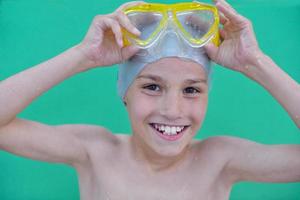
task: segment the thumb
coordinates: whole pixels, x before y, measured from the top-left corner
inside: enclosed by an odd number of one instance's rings
[[[204,46],[204,48],[210,59],[217,63],[216,59],[217,57],[218,51],[218,47],[216,46],[211,42],[207,44]]]
[[[122,59],[125,60],[129,59],[131,57],[136,54],[139,50],[140,49],[136,46],[132,45],[128,46],[127,46],[121,49]]]

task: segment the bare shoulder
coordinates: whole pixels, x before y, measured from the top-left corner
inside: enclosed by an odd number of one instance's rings
[[[112,140],[116,139],[116,138],[109,129],[106,128],[102,126],[85,124],[73,124],[71,125],[64,125],[65,129],[73,129],[74,132],[83,139],[89,140],[93,140],[100,137],[103,140]]]
[[[117,143],[119,138],[115,135],[109,130],[104,127],[96,125],[82,124],[65,124],[67,125],[62,125],[59,127],[61,130],[65,130],[67,132],[71,132],[81,141],[88,144],[98,143],[102,143],[103,145],[108,144],[106,145]]]
[[[216,136],[214,137],[210,137],[204,140],[203,141],[203,145],[207,145],[212,147],[216,147],[220,148],[220,147],[233,149],[243,145],[252,144],[258,144],[253,141],[237,137],[229,136]]]
[[[264,146],[249,140],[236,137],[228,136],[217,136],[215,137],[211,137],[196,143],[198,155],[202,155],[202,158],[208,163],[210,163],[209,170],[217,172],[219,180],[223,180],[226,184],[230,185],[236,181],[239,174],[236,170],[236,167],[231,167],[233,163],[240,162],[244,156],[245,157],[248,152],[252,152],[257,149],[262,149],[256,147]]]
[[[247,149],[252,148],[260,144],[253,141],[237,137],[229,136],[216,136],[214,137],[210,137],[202,141],[195,144],[196,145],[199,152],[206,152],[211,155],[217,155],[216,158],[220,158],[222,156],[224,160],[224,162],[226,162],[233,156],[238,152],[239,152],[244,149]]]
[[[89,158],[98,152],[98,153],[102,153],[104,154],[109,152],[120,143],[120,139],[114,134],[109,130],[104,127],[96,125],[80,124],[66,124],[68,125],[64,125],[60,126],[60,130],[62,130],[70,133],[75,136],[81,145],[83,147]]]

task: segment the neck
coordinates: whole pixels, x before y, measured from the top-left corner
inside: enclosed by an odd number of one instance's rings
[[[172,156],[168,156],[160,154],[154,151],[148,147],[148,146],[135,136],[133,135],[130,140],[131,150],[132,148],[133,154],[137,159],[138,160],[142,163],[146,165],[146,167],[154,173],[156,173],[164,171],[170,171],[177,168],[179,166],[185,161],[188,154],[189,148],[189,146],[185,147],[183,151],[179,154]]]

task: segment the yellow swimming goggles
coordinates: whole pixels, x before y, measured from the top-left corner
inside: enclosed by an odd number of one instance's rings
[[[192,47],[201,47],[211,40],[215,45],[219,46],[219,32],[218,28],[219,24],[219,17],[217,8],[215,6],[198,2],[185,2],[187,3],[165,4],[147,3],[125,8],[124,12],[135,27],[141,31],[141,35],[138,37],[124,30],[124,41],[125,45],[133,43],[143,49],[149,48],[154,44],[160,41],[161,38],[171,32],[174,33],[181,38]]]

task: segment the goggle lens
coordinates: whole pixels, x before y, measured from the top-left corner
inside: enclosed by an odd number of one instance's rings
[[[198,40],[200,39],[209,32],[211,28],[214,23],[215,17],[214,19],[214,15],[211,11],[205,10],[195,10],[197,11],[192,11],[178,12],[177,14],[177,18],[179,21],[184,30],[188,33],[191,38]]]
[[[141,33],[139,39],[144,40],[148,40],[154,33],[157,29],[163,17],[162,14],[158,13],[150,12],[134,12],[127,14],[128,17],[131,22]]]

